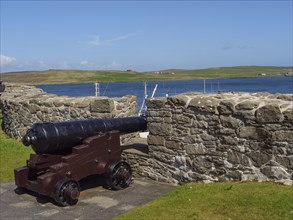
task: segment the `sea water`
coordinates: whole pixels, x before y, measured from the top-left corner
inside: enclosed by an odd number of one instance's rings
[[[252,93],[258,92],[281,93],[293,94],[293,77],[288,77],[280,76],[278,77],[241,78],[220,79],[206,80],[190,80],[168,81],[161,81],[147,82],[147,92],[148,98],[150,98],[157,84],[157,88],[154,97],[171,96],[187,92],[196,92],[215,93],[219,91],[251,92]],[[99,83],[99,96],[116,97],[120,97],[126,95],[133,95],[137,97],[137,106],[139,110],[144,98],[144,90],[145,86],[144,82],[111,82],[107,83]],[[38,85],[37,87],[42,89],[46,92],[58,95],[62,95],[74,97],[85,96],[95,96],[95,84],[93,83],[50,85]]]

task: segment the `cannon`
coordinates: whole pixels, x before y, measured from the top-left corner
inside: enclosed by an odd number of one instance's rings
[[[63,206],[73,205],[77,203],[80,193],[80,186],[79,181],[91,175],[101,174],[105,176],[107,185],[111,189],[118,190],[123,189],[129,186],[132,180],[132,171],[130,165],[121,159],[120,135],[146,130],[147,124],[146,117],[134,117],[103,119],[91,119],[60,122],[40,123],[35,123],[26,133],[22,139],[23,145],[32,147],[36,154],[31,154],[26,166],[14,169],[15,181],[16,186],[54,199],[58,205]]]

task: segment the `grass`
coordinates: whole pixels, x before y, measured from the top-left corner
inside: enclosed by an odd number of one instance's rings
[[[1,74],[3,81],[15,83],[38,84],[55,84],[72,83],[101,82],[123,82],[146,81],[176,80],[206,79],[225,78],[252,77],[259,77],[259,74],[266,73],[266,76],[280,76],[292,71],[292,67],[259,66],[240,66],[236,67],[226,67],[190,70],[178,69],[162,70],[160,75],[153,72],[145,72],[141,73],[132,71],[133,72],[119,71],[110,71],[102,70],[98,71],[94,70],[57,70],[35,71],[4,73]]]
[[[293,190],[291,186],[287,186],[271,183],[258,183],[254,182],[236,183],[227,182],[225,183],[212,183],[208,184],[198,183],[192,183],[181,186],[170,192],[147,204],[139,207],[127,213],[115,218],[116,220],[121,219],[255,219],[259,220],[263,219],[267,220],[272,219],[293,220]]]
[[[22,166],[26,165],[26,160],[29,159],[29,155],[34,152],[31,148],[27,148],[20,142],[14,139],[10,138],[0,129],[0,182],[4,182],[13,181],[14,179],[14,169]],[[0,126],[2,123],[2,114],[0,110]]]

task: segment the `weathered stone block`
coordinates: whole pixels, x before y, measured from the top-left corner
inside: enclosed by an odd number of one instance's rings
[[[114,107],[114,105],[113,100],[108,99],[104,98],[100,99],[98,98],[96,99],[91,101],[90,104],[90,111],[92,112],[107,113],[111,113],[113,111]]]
[[[80,112],[74,109],[70,109],[70,115],[72,119],[78,119],[80,116]]]
[[[168,134],[170,135],[178,137],[182,137],[182,136],[184,137],[190,134],[190,129],[186,127],[181,126],[177,124],[176,126],[175,124],[173,131],[172,129],[172,133]]]
[[[164,123],[148,123],[148,129],[151,135],[160,135],[164,136],[167,135],[167,136],[171,134],[172,130],[172,126],[170,124]]]
[[[164,115],[163,111],[155,110],[151,111],[148,111],[148,117],[152,118],[155,117],[164,117]]]
[[[40,108],[38,105],[33,104],[29,104],[28,107],[28,109],[31,114],[34,114],[41,109]]]
[[[224,115],[233,114],[235,110],[235,107],[234,107],[236,103],[234,102],[236,101],[230,100],[222,100],[221,102],[220,100],[219,106],[217,108],[219,113]]]
[[[42,104],[46,107],[54,107],[54,105],[52,101],[49,101],[45,99],[44,100]]]
[[[147,140],[148,144],[150,145],[163,146],[165,145],[165,141],[164,137],[160,136],[148,135]]]
[[[201,139],[205,141],[215,141],[218,139],[212,135],[210,135],[206,133],[205,133],[201,135],[200,134]]]
[[[191,107],[196,109],[200,111],[213,113],[217,113],[217,106],[218,106],[220,101],[218,99],[210,98],[203,96],[201,97],[196,97],[191,100],[188,105],[188,107]]]
[[[154,145],[150,145],[149,147],[149,151],[154,153],[157,152],[161,152],[166,153],[166,154],[175,156],[176,154],[176,152],[174,150],[166,148],[165,146]]]
[[[205,172],[213,166],[213,163],[212,162],[208,157],[204,156],[197,156],[193,161],[193,169],[194,169],[200,172],[200,173],[204,173]]]
[[[257,122],[264,123],[277,122],[281,122],[283,119],[283,115],[280,110],[279,106],[275,104],[273,106],[272,104],[268,104],[256,110],[255,114],[256,120]]]
[[[192,135],[187,135],[189,136],[185,136],[183,139],[183,142],[187,144],[192,144],[198,141],[198,138],[197,137]]]
[[[262,173],[266,176],[270,178],[279,180],[284,179],[289,179],[291,178],[289,173],[282,167],[275,166],[271,167],[273,166],[265,166],[260,169]]]
[[[164,122],[164,119],[161,117],[149,117],[148,119],[148,123],[160,123]]]
[[[242,102],[237,104],[235,107],[237,110],[251,110],[255,109],[259,106],[259,102],[253,101],[244,101]]]
[[[285,120],[292,122],[293,120],[293,108],[289,108],[283,112],[284,121]]]
[[[202,143],[198,144],[197,143],[195,144],[189,144],[185,145],[185,149],[187,154],[194,155],[201,155],[205,154],[206,150]]]
[[[259,127],[247,126],[245,127],[240,127],[238,134],[240,138],[247,138],[260,141],[263,140],[267,140],[265,139],[271,138],[271,134],[270,133],[266,128],[262,127]]]
[[[167,141],[166,140],[165,145],[167,148],[176,150],[180,149],[180,145],[181,146],[180,142],[174,141]]]
[[[228,177],[235,181],[236,180],[240,181],[242,177],[242,172],[241,172],[237,170],[233,171],[228,171],[227,174]]]
[[[293,143],[293,131],[286,131],[283,130],[279,131],[275,131],[272,136],[272,140],[275,141],[287,141],[291,143]]]
[[[36,114],[38,118],[40,121],[44,121],[43,113],[41,111],[37,111]]]
[[[251,160],[254,166],[259,167],[265,164],[271,160],[272,158],[272,154],[267,153],[262,151],[252,151],[248,153],[247,152],[248,157],[252,159]]]
[[[220,118],[221,122],[224,127],[231,128],[237,128],[244,125],[244,123],[242,121],[231,116],[222,116],[221,114]]]
[[[227,161],[233,164],[240,164],[244,166],[248,166],[250,165],[250,161],[248,157],[245,154],[238,151],[232,150],[228,150],[228,154]]]
[[[285,94],[277,93],[275,94],[270,96],[273,98],[274,98],[287,101],[293,101],[293,97],[292,94]]]
[[[234,138],[230,136],[223,136],[222,139],[223,137],[222,142],[223,144],[232,145],[237,145],[238,143],[238,141]]]
[[[189,117],[182,115],[178,115],[176,114],[172,116],[172,118],[175,124],[176,123],[184,124],[185,126],[191,124],[191,119]]]
[[[63,99],[54,99],[53,101],[53,105],[56,107],[60,107],[64,105],[65,100]]]
[[[154,109],[160,109],[164,107],[167,101],[167,99],[165,96],[164,98],[148,99],[146,99],[146,104],[147,108]]]
[[[90,105],[91,101],[88,99],[81,99],[83,100],[79,100],[75,103],[75,107],[78,108],[85,108],[90,107]]]
[[[293,156],[275,156],[276,162],[277,162],[281,165],[285,167],[293,168]]]
[[[188,102],[189,99],[188,98],[186,95],[178,95],[174,96],[171,96],[167,98],[167,100],[177,106],[185,106]]]

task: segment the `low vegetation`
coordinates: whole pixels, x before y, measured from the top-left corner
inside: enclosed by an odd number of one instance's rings
[[[292,71],[292,67],[255,66],[244,66],[242,67],[228,67],[214,68],[190,70],[176,69],[148,72],[143,72],[143,73],[132,71],[115,71],[73,70],[57,70],[35,71],[20,72],[2,73],[2,81],[17,83],[36,84],[57,84],[72,83],[101,82],[118,82],[149,81],[172,80],[182,80],[203,79],[226,78],[273,76],[280,76]]]
[[[29,154],[33,152],[31,148],[25,148],[23,144],[20,142],[14,139],[10,138],[0,129],[0,182],[5,182],[12,181],[14,178],[14,169],[18,167],[24,166],[26,164],[26,160],[29,158]],[[2,115],[0,111],[0,126],[2,123]]]
[[[266,220],[270,219],[274,220],[278,219],[283,220],[287,219],[292,220],[293,216],[293,191],[291,186],[287,186],[271,183],[257,183],[253,182],[239,183],[212,183],[208,184],[198,183],[192,183],[181,186],[170,192],[147,204],[137,208],[129,212],[114,219],[123,219],[251,219]]]

